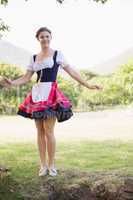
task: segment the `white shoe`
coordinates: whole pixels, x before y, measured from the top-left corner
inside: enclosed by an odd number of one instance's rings
[[[50,168],[48,169],[50,177],[51,176],[57,176],[57,171],[55,167]]]
[[[43,166],[45,167],[41,167],[41,169],[39,171],[39,176],[44,176],[48,174],[48,170],[47,166]]]

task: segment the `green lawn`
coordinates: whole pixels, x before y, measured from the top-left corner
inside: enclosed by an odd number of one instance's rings
[[[133,141],[129,142],[113,141],[95,142],[83,141],[77,141],[75,142],[65,142],[57,143],[56,152],[56,165],[58,168],[73,169],[77,169],[83,171],[91,172],[100,171],[110,171],[115,170],[119,171],[123,173],[127,172],[133,174]],[[39,165],[39,161],[37,145],[29,143],[25,144],[19,143],[15,144],[1,145],[0,148],[0,163],[6,165],[11,169],[12,173],[15,177],[22,176],[22,177],[27,176],[25,177],[35,176],[37,172]]]
[[[59,182],[64,182],[65,174],[66,173],[70,172],[68,176],[67,181],[73,182],[72,179],[75,181],[82,177],[74,175],[74,180],[72,174],[77,172],[77,174],[86,172],[92,174],[113,174],[115,173],[120,175],[129,176],[127,175],[133,176],[133,141],[129,142],[113,141],[95,142],[83,141],[81,142],[77,141],[75,142],[67,142],[57,143],[56,158],[56,165],[59,171],[58,170],[59,175],[55,178],[47,177],[46,179],[47,181],[53,179]],[[37,145],[29,143],[23,144],[18,143],[16,144],[8,144],[0,146],[0,164],[4,165],[9,167],[10,171],[9,175],[4,178],[0,180],[0,200],[6,200],[28,199],[28,197],[23,197],[29,194],[25,191],[30,191],[30,196],[38,185],[42,179],[38,177],[39,161]],[[34,199],[33,197],[30,199]]]

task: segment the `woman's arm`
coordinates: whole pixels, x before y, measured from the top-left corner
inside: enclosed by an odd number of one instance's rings
[[[89,85],[86,81],[82,79],[79,73],[73,69],[70,65],[65,65],[67,66],[63,66],[63,68],[70,76],[76,80],[81,84],[89,89],[102,89],[102,87],[97,85]]]
[[[30,81],[31,78],[34,72],[29,70],[27,70],[25,74],[19,78],[15,80],[11,80],[7,79],[6,81],[9,85],[10,86],[17,86],[22,85]]]

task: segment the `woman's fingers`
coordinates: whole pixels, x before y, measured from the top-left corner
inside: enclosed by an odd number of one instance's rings
[[[11,85],[11,80],[5,77],[1,76],[0,77],[0,85],[4,87],[10,87]]]
[[[11,84],[13,82],[9,79],[8,79],[5,77],[4,79],[6,83]]]
[[[104,88],[101,86],[97,86],[96,85],[97,89],[102,90]]]
[[[94,85],[90,87],[92,88],[90,89],[94,89],[101,90],[104,88],[102,86]]]

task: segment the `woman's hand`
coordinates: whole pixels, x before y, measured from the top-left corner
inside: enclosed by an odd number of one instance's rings
[[[4,87],[10,88],[12,84],[12,81],[11,80],[4,76],[0,76],[0,85]]]
[[[104,89],[100,86],[96,85],[90,85],[86,82],[88,81],[83,80],[78,72],[73,69],[73,68],[68,65],[68,66],[63,67],[63,68],[70,76],[76,80],[81,84],[89,89],[94,89],[101,90]]]
[[[92,89],[103,90],[103,87],[101,86],[96,85],[95,85],[88,86],[88,89]]]
[[[32,71],[27,70],[27,71],[24,75],[19,78],[15,80],[11,80],[6,77],[2,76],[0,76],[0,84],[1,86],[9,88],[13,86],[17,86],[27,83],[29,81],[30,81],[31,78],[34,72]]]

